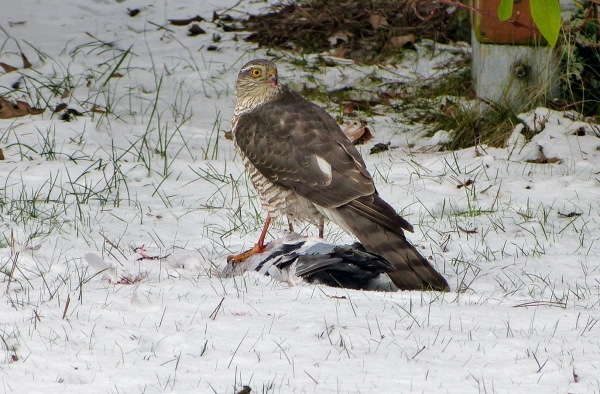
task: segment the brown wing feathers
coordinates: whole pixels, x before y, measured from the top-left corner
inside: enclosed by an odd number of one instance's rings
[[[368,251],[381,255],[397,269],[388,275],[400,289],[412,289],[448,291],[449,287],[446,281],[406,239],[402,229],[412,232],[414,228],[388,204],[378,196],[371,177],[358,151],[348,140],[334,119],[323,110],[285,87],[281,85],[281,91],[274,100],[264,102],[240,116],[234,129],[236,143],[253,166],[270,182],[294,191],[315,205],[321,212],[342,227],[350,231],[361,241]]]

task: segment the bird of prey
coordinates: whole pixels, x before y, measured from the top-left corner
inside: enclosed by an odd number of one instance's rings
[[[351,245],[335,245],[324,242],[322,238],[301,236],[292,232],[282,238],[274,240],[265,245],[265,252],[253,254],[240,263],[229,262],[220,273],[224,277],[236,276],[248,271],[256,271],[262,274],[270,276],[275,280],[293,285],[297,285],[303,282],[323,284],[328,286],[352,289],[387,291],[398,291],[396,287],[385,274],[394,271],[394,267],[385,259],[375,254],[369,253],[358,243]]]
[[[392,264],[395,270],[387,274],[400,290],[431,290],[448,291],[449,287],[446,281],[406,239],[403,230],[413,232],[413,227],[379,196],[373,181],[360,154],[328,113],[279,82],[276,66],[271,60],[258,59],[249,62],[240,69],[236,84],[236,105],[232,119],[233,138],[251,181],[267,214],[264,228],[254,251],[263,253],[265,236],[272,218],[284,216],[291,221],[306,221],[317,225],[322,218],[328,219],[359,240],[369,252],[382,256]]]

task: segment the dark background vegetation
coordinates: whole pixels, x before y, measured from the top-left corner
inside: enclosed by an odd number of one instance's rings
[[[414,44],[426,39],[439,43],[471,42],[469,9],[454,4],[427,0],[386,1],[382,0],[363,1],[355,0],[299,0],[279,3],[271,7],[269,11],[260,15],[250,15],[241,21],[245,29],[252,32],[246,39],[263,47],[292,51],[299,54],[326,53],[353,60],[356,64],[392,64],[400,62],[406,51],[414,50]],[[560,110],[575,110],[583,116],[595,118],[600,112],[600,54],[599,23],[592,2],[587,8],[582,9],[565,24],[557,50],[561,52],[561,97],[548,102],[530,103]],[[495,146],[502,146],[519,120],[514,110],[497,105],[488,105],[484,111],[473,112],[447,100],[442,106],[419,112],[419,121],[428,125],[431,134],[438,130],[453,130],[453,139],[445,148],[454,149],[483,143]],[[444,81],[424,81],[420,89],[403,95],[405,107],[441,96],[460,96],[478,100],[472,89],[469,58],[465,60],[462,68],[456,67]],[[343,106],[350,105],[347,92],[355,88],[326,93],[327,98]],[[366,99],[356,105],[362,110],[371,110],[373,106],[385,101],[385,97],[381,100]],[[304,91],[308,97],[316,92]]]

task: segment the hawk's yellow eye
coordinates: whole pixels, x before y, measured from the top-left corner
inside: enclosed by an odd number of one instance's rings
[[[262,74],[262,70],[257,68],[253,68],[251,72],[252,76],[256,78],[260,77]]]

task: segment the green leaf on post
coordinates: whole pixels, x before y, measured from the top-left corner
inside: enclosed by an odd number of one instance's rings
[[[513,9],[513,0],[501,0],[501,1],[498,8],[498,16],[500,21],[505,21],[509,19],[512,15]]]
[[[558,39],[561,23],[561,13],[559,0],[530,0],[530,7],[533,20],[543,36],[548,42],[550,46],[554,47]]]

